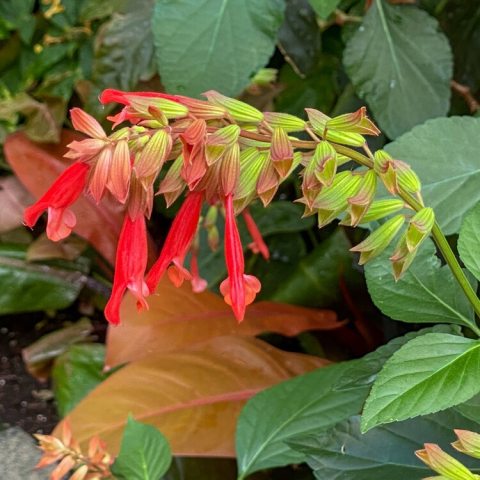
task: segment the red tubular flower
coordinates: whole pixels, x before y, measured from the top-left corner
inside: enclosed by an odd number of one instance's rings
[[[125,218],[117,247],[114,279],[112,293],[110,298],[105,308],[105,316],[110,323],[116,325],[120,324],[120,307],[123,296],[126,290],[130,290],[137,299],[140,307],[149,308],[145,298],[149,292],[147,286],[144,281],[144,276],[146,268],[148,252],[145,219],[142,213],[133,219],[127,214]]]
[[[220,290],[226,303],[231,305],[236,318],[240,322],[244,319],[246,305],[252,303],[261,287],[260,281],[254,276],[244,274],[244,263],[243,250],[237,225],[235,220],[232,194],[225,196],[225,235],[224,240],[225,256],[228,274],[228,278],[221,283]]]
[[[154,292],[162,277],[171,263],[176,259],[184,259],[197,231],[203,197],[203,192],[189,192],[184,201],[172,224],[159,257],[149,272],[146,278],[146,283],[150,292]]]
[[[25,210],[24,217],[25,224],[31,228],[35,225],[39,217],[44,211],[48,210],[47,237],[55,242],[67,237],[70,234],[76,223],[76,219],[75,215],[68,207],[76,201],[85,188],[87,174],[89,170],[89,166],[82,162],[76,162],[66,169],[41,198],[36,203]]]
[[[128,92],[112,89],[105,89],[100,95],[99,99],[102,104],[113,103],[111,102],[119,103],[125,105],[129,105],[130,103],[127,97],[129,95],[133,95],[141,97],[154,98],[162,98],[178,102],[180,97],[175,95],[171,95],[163,93],[157,92]]]
[[[269,249],[265,243],[261,233],[253,218],[248,209],[246,209],[241,212],[250,235],[253,241],[248,247],[255,253],[260,253],[267,260],[269,259],[270,255]]]

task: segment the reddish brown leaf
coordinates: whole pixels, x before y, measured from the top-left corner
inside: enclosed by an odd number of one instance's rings
[[[191,291],[190,285],[186,284],[179,288],[174,287],[166,278],[160,284],[156,294],[148,298],[149,310],[139,313],[136,308],[136,302],[132,296],[127,295],[123,303],[121,312],[122,324],[116,327],[109,327],[107,342],[106,365],[111,367],[141,358],[153,352],[166,352],[182,349],[218,336],[231,335],[255,336],[263,332],[274,332],[289,336],[293,336],[305,330],[333,330],[345,324],[338,321],[335,312],[328,310],[318,310],[271,302],[261,302],[248,306],[245,320],[239,325],[231,311],[220,296],[210,292],[196,294]]]
[[[4,150],[6,158],[16,175],[26,188],[35,198],[39,198],[48,188],[58,176],[71,162],[63,157],[67,150],[66,145],[74,140],[80,140],[85,137],[71,131],[63,130],[59,144],[49,144],[32,142],[23,132],[17,132],[8,136],[4,146]],[[114,263],[116,246],[123,219],[122,206],[110,198],[105,198],[99,206],[90,198],[85,196],[80,198],[72,208],[77,218],[77,224],[74,230],[77,234],[89,241],[109,262]]]
[[[0,214],[0,233],[4,233],[15,228],[20,227],[23,223],[23,212],[26,206],[32,203],[33,199],[20,182],[13,176],[9,176],[0,178],[0,203],[1,207]]]
[[[102,383],[92,392],[66,417],[71,423],[74,437],[84,446],[92,435],[98,435],[107,442],[108,450],[114,455],[118,452],[122,433],[128,414],[132,414],[136,420],[154,425],[165,434],[171,445],[174,454],[189,456],[234,456],[234,434],[237,417],[246,400],[267,387],[289,378],[323,366],[329,362],[321,358],[300,354],[283,352],[258,339],[238,336],[216,337],[182,352],[154,353],[119,370]],[[54,435],[60,434],[61,423],[55,430]]]

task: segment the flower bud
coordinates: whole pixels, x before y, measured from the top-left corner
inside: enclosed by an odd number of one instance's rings
[[[228,147],[237,142],[240,134],[240,128],[236,125],[230,125],[217,130],[213,133],[208,135],[207,137],[205,149],[206,161],[209,166],[213,164],[223,156]]]
[[[351,248],[350,250],[356,252],[360,252],[359,264],[362,265],[366,263],[380,254],[387,248],[404,223],[405,219],[403,215],[396,215],[396,216],[388,220],[359,244]]]
[[[289,114],[277,112],[264,112],[264,117],[266,122],[273,128],[282,128],[288,133],[304,131],[306,125],[305,121],[295,116]]]
[[[238,143],[236,143],[226,149],[226,151],[221,160],[220,167],[220,181],[223,194],[226,196],[230,194],[235,190],[240,174],[240,151]]]
[[[148,141],[138,156],[135,161],[134,168],[138,177],[140,178],[145,177],[156,176],[162,167],[169,155],[172,147],[172,140],[170,135],[166,130],[162,129],[154,134]]]
[[[362,107],[355,112],[341,115],[333,118],[327,121],[326,126],[327,130],[332,130],[340,132],[351,132],[363,135],[379,135],[381,132],[375,125],[366,115],[366,107]]]
[[[260,152],[262,156],[261,163],[262,161],[262,169],[260,173],[256,187],[257,193],[265,208],[270,203],[278,189],[280,183],[280,179],[277,172],[273,166],[268,153],[264,152]]]
[[[398,183],[404,190],[410,193],[418,193],[421,189],[421,183],[417,175],[411,168],[408,164],[399,160],[394,160],[394,167],[397,173]]]
[[[374,168],[375,172],[379,175],[388,191],[393,195],[397,194],[399,190],[397,176],[396,171],[394,165],[394,161],[390,155],[383,150],[377,150],[374,155]]]
[[[241,199],[252,198],[256,195],[256,186],[265,163],[269,160],[267,154],[261,153],[255,148],[249,147],[241,151],[240,156],[240,175],[236,190],[234,199],[236,202]]]
[[[374,201],[370,206],[358,224],[364,224],[381,219],[387,216],[397,212],[405,207],[405,205],[403,201],[399,199],[387,199],[383,200]],[[352,225],[352,221],[351,217],[348,212],[347,214],[340,224],[350,226]]]
[[[214,105],[220,106],[226,109],[233,119],[240,122],[253,123],[260,123],[263,119],[263,113],[252,106],[238,100],[227,97],[211,89],[203,94],[208,100],[208,101]]]
[[[251,81],[252,84],[261,86],[270,84],[276,81],[278,70],[273,68],[261,68],[254,76]]]
[[[376,174],[373,170],[369,170],[363,175],[359,189],[356,195],[348,199],[348,207],[347,211],[351,219],[351,226],[357,226],[360,222],[372,203],[376,192],[377,178]]]
[[[183,164],[183,157],[181,154],[172,164],[163,180],[161,182],[159,187],[158,194],[163,194],[166,200],[167,208],[171,206],[175,201],[179,197],[183,191],[186,185],[181,175],[181,171]]]
[[[428,236],[430,233],[435,221],[435,216],[432,208],[423,208],[410,219],[410,224],[407,230],[405,239],[407,248],[409,252],[416,250],[420,245]]]
[[[293,162],[293,148],[291,143],[285,130],[281,128],[275,128],[273,132],[270,151],[270,154],[273,165],[281,178],[285,178],[290,170]]]
[[[454,431],[458,438],[459,439],[451,444],[457,450],[472,457],[480,459],[480,434],[466,430],[462,430],[456,429]]]
[[[158,114],[152,115],[152,112],[159,111],[168,119],[173,119],[187,116],[189,112],[186,106],[174,101],[165,98],[155,97],[148,97],[127,93],[126,92],[125,97],[129,103],[129,107],[135,111],[140,116],[144,118],[154,118],[158,119]]]
[[[422,450],[418,450],[415,452],[416,456],[433,470],[449,480],[476,480],[478,477],[471,472],[462,464],[457,460],[442,450],[438,445],[432,444],[424,444],[425,448]]]

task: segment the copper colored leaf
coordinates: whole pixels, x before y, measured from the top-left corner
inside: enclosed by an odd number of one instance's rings
[[[198,456],[235,456],[234,435],[237,418],[246,400],[267,387],[292,377],[325,365],[328,361],[320,358],[301,354],[283,352],[258,339],[238,336],[228,336],[215,338],[186,350],[168,353],[154,353],[141,360],[131,363],[112,375],[87,396],[66,418],[71,422],[74,437],[83,445],[91,436],[97,434],[107,442],[109,453],[118,454],[121,436],[128,415],[131,414],[138,421],[156,426],[166,437],[175,455]],[[61,423],[53,433],[58,434],[61,428]]]
[[[344,325],[338,321],[335,312],[328,310],[318,310],[271,302],[261,302],[248,306],[245,320],[240,325],[236,322],[230,309],[219,295],[209,292],[198,294],[192,293],[190,285],[185,284],[179,288],[174,287],[166,278],[160,285],[155,296],[149,298],[149,310],[138,314],[135,301],[132,296],[127,296],[123,302],[121,314],[122,322],[120,326],[109,328],[107,342],[106,365],[111,367],[127,362],[139,359],[153,352],[167,352],[184,348],[219,336],[230,335],[254,336],[264,332],[274,332],[289,336],[293,336],[305,330],[331,330]]]
[[[26,257],[28,261],[36,261],[50,259],[54,259],[74,260],[80,256],[85,249],[87,244],[84,239],[74,235],[70,236],[65,239],[58,242],[54,242],[47,237],[46,233],[43,233],[31,243],[28,248]]]
[[[80,140],[84,137],[74,132],[63,130],[60,144],[39,144],[28,139],[25,134],[18,132],[7,137],[4,148],[7,160],[19,179],[35,198],[39,198],[48,188],[63,170],[69,165],[70,161],[62,158],[67,150],[66,145],[74,140]],[[87,240],[109,261],[114,263],[116,246],[122,222],[122,207],[109,198],[105,198],[99,206],[90,197],[82,196],[72,208],[77,218],[77,224],[74,231]]]
[[[32,198],[19,181],[13,176],[9,176],[0,178],[0,203],[1,207],[0,214],[0,233],[4,233],[22,225],[23,223],[23,212],[26,206],[32,203]]]

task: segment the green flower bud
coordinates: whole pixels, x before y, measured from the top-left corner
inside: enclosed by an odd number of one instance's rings
[[[364,224],[381,219],[387,216],[399,211],[405,207],[403,200],[397,199],[387,199],[375,201],[371,204],[366,212],[358,224]],[[352,222],[351,217],[348,212],[347,214],[340,224],[345,225],[351,226]]]
[[[252,123],[260,123],[263,119],[263,114],[257,109],[250,105],[238,100],[227,97],[211,89],[203,94],[208,100],[211,103],[225,108],[234,120],[241,122]]]
[[[480,459],[480,434],[466,430],[462,430],[456,429],[454,431],[458,438],[458,440],[450,444],[457,450],[472,457]]]
[[[306,125],[305,121],[295,116],[289,114],[277,112],[264,112],[264,117],[266,122],[273,128],[280,128],[284,129],[288,133],[295,132],[304,131]]]
[[[349,205],[347,211],[351,220],[351,226],[357,226],[360,222],[372,203],[376,192],[377,180],[376,174],[373,170],[369,170],[363,175],[359,189],[356,195],[348,199],[348,203]]]

